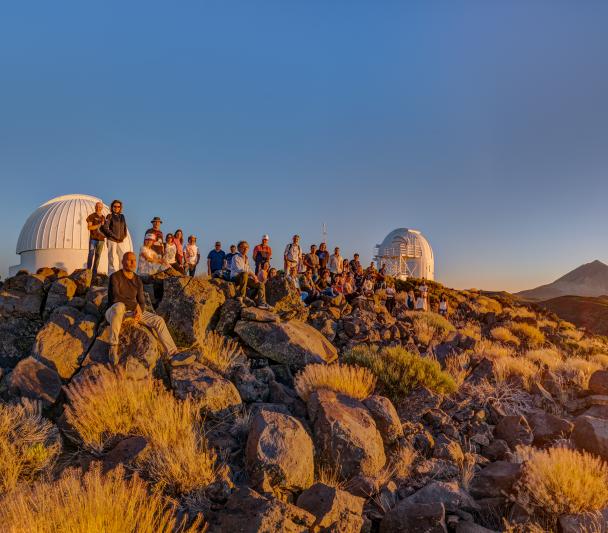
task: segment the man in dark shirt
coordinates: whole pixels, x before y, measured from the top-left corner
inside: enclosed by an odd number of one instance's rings
[[[103,202],[97,202],[95,205],[95,212],[90,214],[86,219],[88,229],[90,233],[89,246],[89,250],[87,262],[87,269],[92,271],[92,280],[96,279],[98,267],[104,244],[105,238],[100,229],[106,220],[102,213],[103,207]]]
[[[147,326],[155,331],[162,345],[169,357],[177,353],[177,349],[163,318],[156,314],[145,310],[145,301],[142,281],[135,272],[137,265],[136,255],[132,252],[126,252],[122,259],[122,269],[112,274],[109,279],[108,296],[108,307],[105,316],[110,326],[109,353],[109,359],[115,366],[119,361],[119,355],[118,346],[121,327],[125,317],[129,317]]]
[[[234,245],[230,245],[230,251],[225,257],[225,262],[224,269],[228,270],[229,271],[230,270],[232,258],[237,254],[237,249],[236,245],[232,244]]]
[[[146,231],[146,234],[154,234],[156,239],[152,246],[153,250],[162,257],[164,253],[164,237],[163,233],[160,229],[162,222],[161,218],[156,216],[151,221],[152,227]]]
[[[122,203],[119,199],[111,202],[111,213],[106,216],[102,231],[106,238],[108,253],[108,274],[111,274],[119,269],[121,260],[125,253],[131,251],[127,237],[127,227],[125,218],[122,212]]]
[[[350,267],[353,274],[357,274],[359,269],[360,269],[361,265],[359,258],[360,257],[358,253],[355,253],[352,260],[350,262]]]
[[[221,271],[224,267],[224,263],[226,254],[221,248],[221,242],[217,241],[215,244],[215,248],[210,251],[207,257],[208,276],[210,276],[216,272]]]

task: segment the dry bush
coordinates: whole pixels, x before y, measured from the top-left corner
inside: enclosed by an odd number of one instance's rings
[[[538,319],[537,324],[538,328],[545,327],[543,328],[555,329],[558,327],[558,323],[556,321],[545,318],[541,318],[543,319]]]
[[[603,368],[608,368],[608,354],[599,353],[601,354],[596,354],[590,357],[590,361],[591,361],[598,364],[599,365]]]
[[[529,412],[532,407],[532,397],[528,393],[512,383],[508,382],[500,382],[494,383],[486,379],[482,379],[479,383],[472,384],[466,383],[463,392],[473,401],[485,407],[492,405],[503,411],[508,415],[520,415]]]
[[[340,468],[331,466],[327,464],[317,461],[315,464],[315,482],[324,484],[337,489],[344,490],[347,484],[347,482],[341,477]]]
[[[601,364],[593,360],[589,360],[577,357],[571,357],[563,360],[554,370],[565,379],[575,384],[584,389],[588,387],[590,377],[594,372],[603,368]]]
[[[440,364],[434,359],[410,353],[403,347],[391,347],[380,350],[376,347],[360,345],[344,354],[344,360],[349,363],[368,368],[377,378],[379,387],[393,402],[397,402],[408,395],[415,387],[423,386],[438,394],[450,393],[456,391],[456,385],[452,377],[446,372],[442,370]]]
[[[490,335],[492,339],[508,344],[511,344],[515,346],[519,346],[520,342],[519,338],[514,335],[507,327],[499,326],[494,328],[490,331]]]
[[[66,416],[69,423],[75,429],[86,448],[95,453],[101,453],[120,435],[140,435],[148,439],[148,445],[137,461],[137,466],[142,469],[156,481],[165,485],[177,492],[183,493],[206,486],[214,480],[216,473],[214,466],[216,461],[215,454],[209,449],[201,432],[202,425],[199,406],[191,400],[179,401],[158,382],[150,379],[136,381],[128,379],[122,371],[107,373],[96,380],[70,384],[67,388],[67,394],[71,404],[66,407]]]
[[[200,349],[197,355],[197,360],[203,364],[222,374],[226,373],[235,363],[241,352],[240,348],[237,342],[222,335],[214,331],[208,331],[199,347]]]
[[[200,518],[188,529],[183,523],[178,524],[176,514],[177,508],[175,503],[165,498],[157,491],[149,492],[146,484],[136,475],[125,481],[122,466],[102,476],[99,464],[94,465],[83,477],[77,469],[67,469],[59,480],[53,483],[40,483],[18,490],[5,499],[0,507],[0,521],[3,531],[11,533],[91,533],[95,532],[114,533],[163,533],[200,531],[201,523]]]
[[[453,379],[457,388],[460,388],[467,376],[470,359],[469,354],[465,352],[457,355],[451,355],[445,358],[445,370]]]
[[[509,357],[513,356],[515,352],[513,347],[508,346],[490,341],[485,339],[480,342],[476,348],[476,352],[480,355],[489,359],[493,360],[505,357]]]
[[[602,509],[608,505],[608,465],[599,458],[587,453],[565,448],[555,447],[545,450],[535,450],[524,464],[522,477],[517,484],[517,498],[524,507],[537,508],[543,512],[555,515],[591,512]]]
[[[467,322],[463,327],[459,329],[459,333],[477,340],[477,341],[481,340],[481,328],[479,324],[475,322]]]
[[[533,363],[525,358],[519,357],[508,356],[494,360],[494,376],[499,383],[508,381],[511,378],[520,378],[525,389],[529,390],[532,384],[534,378],[538,373],[538,367]]]
[[[512,333],[519,337],[528,347],[533,348],[542,346],[545,341],[545,336],[537,327],[524,323],[513,323],[510,327]]]
[[[406,480],[411,474],[412,470],[412,466],[418,455],[416,451],[411,446],[401,445],[394,449],[390,457],[389,468],[391,473],[391,477],[395,477],[399,480]]]
[[[572,340],[577,341],[581,340],[584,334],[582,330],[577,329],[575,325],[565,321],[559,322],[559,334],[562,336]]]
[[[497,300],[490,298],[486,296],[479,296],[475,301],[478,312],[483,313],[487,313],[491,312],[499,315],[502,311],[502,306]]]
[[[412,318],[414,328],[414,332],[419,342],[423,344],[428,344],[434,339],[441,341],[446,338],[449,333],[455,331],[455,328],[451,322],[439,314],[432,312],[409,312],[406,314]]]
[[[528,308],[524,306],[520,306],[516,307],[505,308],[505,313],[513,319],[524,319],[535,318],[536,314]]]
[[[295,383],[296,392],[306,402],[313,392],[320,389],[331,390],[359,400],[367,398],[374,390],[376,379],[373,373],[367,368],[337,363],[328,365],[324,364],[309,364],[296,376]]]
[[[543,366],[552,370],[558,367],[562,362],[562,356],[558,350],[553,348],[540,348],[542,349],[528,350],[524,355],[524,357],[542,367]]]
[[[44,418],[32,406],[0,404],[0,494],[14,489],[21,482],[30,482],[42,474],[50,471],[60,450],[61,446],[58,429],[49,421]]]

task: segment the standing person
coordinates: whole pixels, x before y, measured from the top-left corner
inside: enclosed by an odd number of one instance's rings
[[[89,249],[87,261],[87,269],[92,271],[91,282],[95,279],[97,275],[98,266],[103,249],[105,237],[101,230],[101,229],[106,219],[102,213],[103,205],[102,201],[95,204],[95,211],[86,218],[87,226],[90,233],[89,236]]]
[[[216,241],[215,246],[209,253],[207,257],[207,272],[209,276],[210,276],[217,272],[221,272],[223,270],[226,254],[222,249],[221,241]]]
[[[111,204],[111,213],[105,217],[105,221],[102,227],[102,233],[106,236],[108,252],[108,274],[110,275],[120,269],[121,261],[125,253],[131,251],[126,240],[127,236],[127,227],[126,220],[122,212],[122,202],[119,200],[113,200]]]
[[[409,310],[414,310],[415,306],[415,295],[413,290],[410,290],[407,294],[407,306]]]
[[[299,244],[300,238],[297,234],[293,236],[292,243],[288,244],[285,249],[284,256],[284,269],[286,273],[291,272],[291,268],[294,267],[298,270],[302,261],[302,251]]]
[[[248,241],[240,241],[237,248],[239,252],[234,255],[231,261],[230,272],[230,279],[235,282],[237,286],[237,299],[242,305],[246,296],[247,287],[255,289],[257,301],[257,307],[264,309],[271,308],[266,304],[265,297],[265,288],[264,284],[259,282],[255,274],[252,272],[247,254],[249,247]]]
[[[329,270],[333,277],[334,276],[343,272],[343,263],[344,259],[340,256],[340,248],[335,246],[334,252],[329,259]]]
[[[352,260],[350,262],[350,268],[353,273],[356,274],[358,273],[359,269],[362,269],[361,262],[360,264],[359,258],[359,254],[355,253]]]
[[[151,221],[152,227],[146,231],[146,234],[151,234],[155,236],[155,241],[152,246],[155,252],[163,257],[164,251],[164,238],[163,233],[160,228],[162,221],[159,217],[155,216]]]
[[[448,313],[448,302],[445,294],[442,294],[440,299],[439,306],[439,314],[445,317],[447,317]]]
[[[261,240],[261,244],[255,245],[253,252],[253,257],[255,264],[255,273],[257,274],[265,262],[270,263],[272,256],[272,248],[268,245],[269,237],[266,233]]]
[[[390,314],[392,314],[395,306],[396,291],[393,284],[392,280],[388,280],[386,284],[386,298],[385,305]]]
[[[231,263],[232,259],[237,253],[237,249],[236,245],[232,244],[229,249],[230,251],[225,257],[225,262],[224,269],[230,271]]]
[[[137,275],[153,275],[161,270],[163,263],[162,257],[154,250],[154,244],[156,241],[156,235],[151,233],[147,233],[144,238],[144,243],[141,247],[139,253],[139,258],[137,270]]]
[[[313,276],[316,276],[319,268],[319,258],[317,254],[317,248],[315,244],[310,245],[310,253],[304,255],[303,261],[307,271],[311,272]]]
[[[318,249],[316,253],[319,259],[319,269],[322,270],[326,269],[329,261],[329,253],[327,249],[327,246],[325,242],[321,242]]]
[[[174,269],[181,272],[181,268],[179,266],[177,262],[177,246],[175,242],[173,234],[169,233],[166,236],[165,250],[163,258],[164,262]]]
[[[174,241],[176,248],[176,262],[179,266],[178,270],[182,273],[185,273],[184,264],[184,243],[183,232],[181,229],[177,229],[174,233]]]
[[[110,326],[109,353],[110,362],[115,365],[119,362],[118,345],[122,322],[125,317],[131,317],[135,320],[154,330],[157,334],[161,344],[169,357],[178,352],[173,340],[162,317],[145,310],[145,300],[142,280],[135,272],[136,266],[136,255],[132,252],[126,252],[122,258],[122,269],[117,271],[110,276],[108,290],[108,307],[105,316]]]
[[[428,294],[428,287],[426,284],[425,280],[422,280],[422,282],[420,286],[419,285],[418,290],[424,298],[427,298]]]
[[[423,297],[421,293],[416,294],[416,299],[415,310],[418,311],[426,311],[426,301],[424,297]]]
[[[342,274],[346,275],[345,274],[351,271],[350,268],[350,263],[348,259],[343,259],[343,265]]]
[[[194,277],[196,270],[198,264],[200,260],[200,254],[198,248],[196,244],[197,238],[191,234],[188,238],[188,243],[184,251],[185,260],[186,272],[190,277]]]

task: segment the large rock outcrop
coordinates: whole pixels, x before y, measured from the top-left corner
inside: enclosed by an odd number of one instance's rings
[[[158,314],[164,318],[176,344],[186,346],[203,342],[206,332],[213,320],[219,317],[219,310],[225,300],[225,296],[216,286],[205,279],[194,277],[169,277],[163,281],[163,297],[157,310]]]
[[[7,318],[30,318],[35,319],[40,318],[45,294],[45,287],[44,280],[41,276],[26,274],[20,274],[6,280],[0,291],[0,317]]]
[[[337,349],[319,332],[315,328],[297,320],[291,320],[287,322],[261,322],[249,320],[239,320],[235,327],[235,331],[244,343],[262,355],[274,361],[296,367],[302,367],[310,363],[331,363],[337,359]]]
[[[312,440],[300,421],[288,415],[268,410],[262,410],[257,413],[251,424],[246,447],[246,461],[251,480],[257,486],[266,490],[275,487],[288,490],[302,490],[311,486],[314,479],[314,452]]]
[[[386,460],[382,438],[370,413],[362,403],[347,396],[326,390],[320,390],[314,392],[309,399],[308,404],[309,417],[313,425],[314,439],[319,456],[333,468],[337,469],[344,478],[351,478],[360,474],[364,476],[374,476],[384,467]]]
[[[42,326],[42,320],[37,318],[35,319],[19,317],[10,317],[6,318],[0,318],[0,366],[4,368],[12,368],[22,359],[30,355],[32,351],[37,333]]]
[[[33,356],[56,371],[62,379],[70,379],[77,370],[80,363],[86,354],[93,340],[97,324],[94,317],[85,315],[73,307],[64,306],[56,309],[52,314],[49,320],[37,334],[33,350]]]
[[[62,384],[61,379],[56,371],[43,364],[43,363],[32,357],[28,357],[18,363],[8,377],[7,384],[9,394],[18,397],[23,397],[41,401],[44,406],[49,406],[55,403],[61,392]]]
[[[317,519],[314,526],[328,532],[333,531],[343,533],[360,533],[363,525],[363,520],[362,516],[365,499],[351,494],[343,490],[320,483],[316,483],[301,493],[297,500],[297,505],[313,514]]]

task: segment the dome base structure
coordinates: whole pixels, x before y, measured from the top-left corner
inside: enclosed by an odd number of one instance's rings
[[[381,244],[377,245],[374,258],[378,266],[386,265],[388,275],[398,279],[418,278],[434,281],[434,257],[432,248],[424,236],[417,230],[402,228],[398,228],[387,235]]]
[[[94,196],[75,194],[54,198],[43,204],[30,215],[23,227],[19,236],[16,253],[20,255],[20,264],[9,267],[9,275],[13,277],[20,269],[33,273],[43,267],[58,267],[70,273],[77,269],[86,268],[88,255],[89,235],[86,218],[95,211],[95,204],[102,201]],[[107,273],[108,267],[107,247],[104,246],[98,269],[98,273]],[[133,250],[131,238],[127,233],[127,249]],[[105,203],[101,214],[106,215],[111,212]]]

